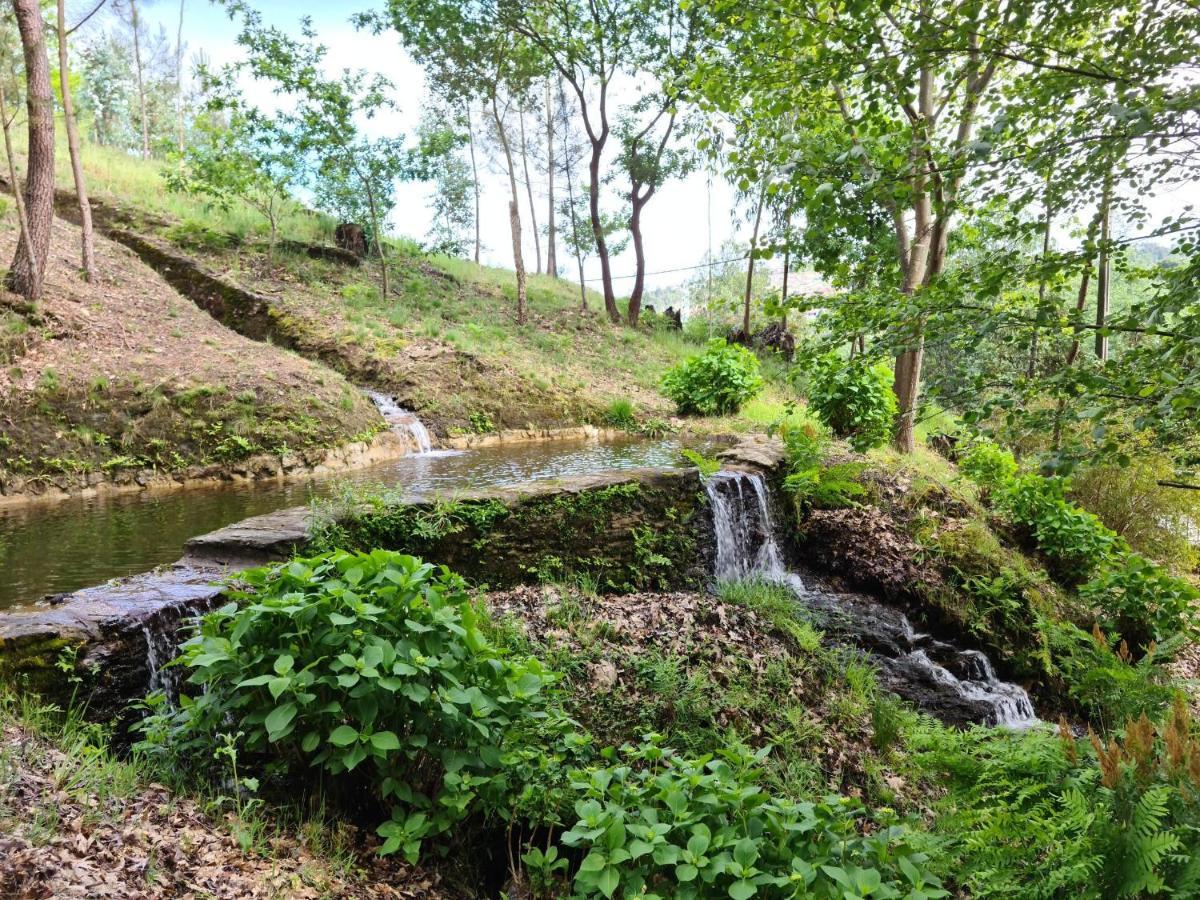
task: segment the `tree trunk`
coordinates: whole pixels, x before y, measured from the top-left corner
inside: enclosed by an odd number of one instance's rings
[[[1027,378],[1032,379],[1036,376],[1039,348],[1039,327],[1041,318],[1045,313],[1045,302],[1047,286],[1047,276],[1044,268],[1047,262],[1050,248],[1053,216],[1053,209],[1049,199],[1053,170],[1049,170],[1047,174],[1044,199],[1045,209],[1041,262],[1043,269],[1039,274],[1038,297],[1038,307],[1030,343],[1027,371]]]
[[[31,303],[40,299],[50,244],[53,213],[55,166],[54,162],[55,148],[53,94],[39,0],[12,0],[22,44],[26,74],[28,133],[26,184],[24,194],[26,221],[25,233],[19,242],[5,283],[9,289],[24,296]],[[14,180],[14,193],[20,189]]]
[[[548,189],[546,274],[556,278],[558,273],[556,238],[555,181],[554,130],[554,119],[553,100],[549,81],[547,79],[545,93],[547,149],[547,185]]]
[[[788,286],[790,267],[790,246],[785,248],[783,263],[783,269],[781,295],[782,324],[785,329],[788,327],[788,310],[787,306],[788,294]]]
[[[755,263],[755,254],[765,200],[767,180],[765,177],[760,190],[751,240],[746,282],[745,286],[742,330],[744,339],[749,346],[750,340],[751,314],[751,301]]]
[[[504,153],[510,184],[510,195],[509,214],[512,237],[515,271],[517,283],[517,325],[524,325],[526,321],[526,277],[522,249],[521,224],[519,210],[519,195],[513,159],[503,122],[501,118],[495,96],[492,96],[493,114],[498,135]]]
[[[635,254],[635,278],[628,302],[627,315],[628,324],[632,327],[637,327],[640,319],[641,302],[645,284],[645,261],[643,237],[641,227],[641,214],[646,201],[650,197],[639,198],[636,184],[632,195],[631,214],[629,226]]]
[[[383,223],[380,218],[373,188],[368,178],[355,166],[355,170],[364,188],[368,201],[369,212],[371,217],[376,249],[379,259],[381,277],[382,293],[385,301],[390,292],[389,275],[382,228]]]
[[[588,308],[586,296],[586,290],[584,277],[583,258],[580,237],[580,229],[574,197],[573,182],[573,169],[569,155],[566,161],[566,169],[568,192],[568,199],[571,217],[572,243],[577,264],[581,303],[580,309],[586,312]]]
[[[536,221],[536,207],[535,207],[529,168],[523,107],[518,106],[520,144],[521,154],[531,218],[531,226],[535,247],[535,256],[536,262],[535,273],[540,272],[542,267],[541,256],[540,236]]]
[[[65,0],[57,0],[57,29],[60,85],[64,118],[75,189],[80,213],[81,251],[81,260],[84,276],[87,281],[94,281],[97,276],[94,252],[93,225],[81,159],[79,137],[74,112],[69,77],[69,57],[67,45],[67,31],[65,21]]]
[[[150,155],[147,109],[143,67],[140,44],[140,19],[136,4],[137,0],[129,0],[130,18],[133,35],[133,41],[136,79],[138,92],[142,138],[142,159],[148,159]]]
[[[183,45],[182,40],[184,20],[185,4],[186,0],[180,0],[179,17],[178,23],[175,66],[176,85],[177,125],[178,148],[181,154],[185,148],[185,125],[183,87]]]
[[[474,262],[478,265],[481,259],[480,210],[480,186],[476,155],[473,123],[471,110],[468,104],[467,109],[467,121],[469,150],[472,172],[474,200]]]
[[[589,161],[589,210],[593,234],[600,263],[605,309],[610,319],[615,323],[620,323],[620,314],[616,302],[612,283],[611,266],[600,213],[600,197],[599,174],[601,158],[604,145],[603,141],[593,140],[591,157]]]
[[[1112,174],[1110,166],[1104,182],[1100,213],[1100,242],[1097,273],[1096,318],[1095,355],[1102,362],[1107,362],[1109,355],[1109,339],[1104,330],[1109,309],[1110,297],[1110,258],[1109,245],[1111,229],[1111,210]]]
[[[4,80],[0,77],[0,126],[2,126],[9,181],[12,187],[18,220],[19,236],[19,243],[30,243],[30,231],[23,190],[18,179],[11,134],[11,120],[8,114],[7,99],[4,87]]]

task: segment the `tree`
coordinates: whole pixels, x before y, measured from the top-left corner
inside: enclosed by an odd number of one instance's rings
[[[276,118],[246,107],[231,81],[209,80],[206,85],[209,95],[205,113],[194,122],[195,138],[184,150],[175,155],[176,165],[163,170],[163,175],[170,190],[209,197],[224,209],[235,200],[243,202],[263,215],[269,227],[269,255],[273,255],[277,240],[279,214],[295,189],[304,181],[306,161],[296,150],[292,137]]]
[[[358,126],[359,119],[369,120],[390,104],[391,83],[379,76],[370,77],[364,72],[345,71],[335,78],[324,74],[325,47],[317,42],[311,19],[301,18],[301,39],[295,39],[276,28],[263,25],[261,15],[242,0],[230,0],[226,3],[232,18],[242,18],[237,42],[248,51],[248,59],[230,68],[230,72],[244,68],[253,78],[273,82],[289,102],[277,116],[279,132],[293,152],[310,159],[327,196],[347,196],[356,192],[365,198],[369,229],[378,258],[383,295],[389,295],[390,283],[384,233],[387,215],[394,200],[392,185],[404,172],[405,159],[399,139],[365,137]]]
[[[113,0],[113,7],[128,27],[131,35],[141,134],[141,154],[144,160],[150,158],[150,137],[146,80],[146,67],[143,54],[144,30],[138,7],[138,0]]]
[[[83,169],[78,131],[70,83],[69,57],[67,40],[70,32],[65,23],[65,0],[57,0],[57,34],[60,90],[63,108],[63,117],[68,139],[68,146],[77,201],[80,213],[81,251],[81,262],[85,280],[94,281],[97,275],[94,253],[93,225]]]
[[[663,162],[677,123],[678,106],[688,82],[682,78],[683,64],[691,56],[699,15],[694,4],[683,6],[673,0],[530,0],[524,3],[481,3],[481,18],[523,35],[567,85],[576,104],[591,151],[588,164],[589,214],[598,259],[606,311],[614,322],[620,321],[599,195],[605,178],[603,163],[609,139],[616,131],[622,144],[620,155],[630,182],[630,219],[637,266],[628,315],[630,323],[637,324],[646,267],[640,224],[643,209],[671,170]],[[620,83],[620,96],[629,100],[622,109],[613,110],[613,82]]]
[[[441,93],[454,103],[479,103],[488,112],[504,160],[510,187],[509,216],[517,287],[517,322],[525,323],[527,288],[521,237],[521,218],[513,149],[506,122],[513,108],[524,102],[533,84],[545,74],[543,61],[519,35],[499,26],[492,10],[448,0],[389,0],[386,15],[359,15],[354,21],[377,32],[386,27],[395,31],[406,48],[426,70],[431,83],[437,84]]]
[[[13,7],[21,41],[25,65],[28,132],[26,181],[23,193],[24,219],[15,254],[6,277],[6,287],[33,304],[41,298],[46,265],[48,260],[53,216],[55,173],[54,161],[55,151],[53,96],[40,4],[35,0],[13,0]],[[13,190],[19,191],[11,161],[12,153],[9,147],[10,166],[14,179]],[[7,124],[4,134],[8,142]]]
[[[465,119],[458,119],[448,110],[431,103],[425,109],[417,133],[418,142],[415,150],[411,151],[409,164],[413,178],[434,183],[434,190],[431,199],[433,220],[429,234],[431,251],[451,255],[464,255],[469,242],[469,237],[476,224],[471,205],[471,197],[475,182],[470,164],[462,157],[461,148],[471,142]]]

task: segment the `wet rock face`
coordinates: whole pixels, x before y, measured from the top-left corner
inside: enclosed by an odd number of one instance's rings
[[[75,692],[77,701],[87,701],[89,714],[101,720],[119,716],[130,699],[142,696],[152,687],[164,686],[161,666],[171,658],[181,630],[191,618],[214,607],[222,592],[217,582],[228,571],[213,564],[179,564],[162,571],[145,574],[76,592],[55,604],[39,604],[6,612],[0,618],[0,680],[37,692],[63,705]],[[75,657],[78,687],[60,667],[61,660]]]

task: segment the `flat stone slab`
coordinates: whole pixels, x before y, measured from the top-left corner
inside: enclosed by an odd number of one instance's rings
[[[782,465],[787,457],[782,442],[778,439],[760,435],[752,435],[744,438],[735,445],[717,454],[717,457],[726,467],[764,471],[771,471]]]

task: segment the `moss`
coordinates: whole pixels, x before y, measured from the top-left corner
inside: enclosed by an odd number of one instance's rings
[[[56,636],[39,638],[26,642],[15,642],[0,648],[0,684],[18,685],[24,690],[58,700],[66,700],[67,681],[61,668],[64,654],[72,656],[84,646],[84,640]]]
[[[686,473],[658,473],[645,479],[572,490],[567,486],[553,494],[408,504],[390,496],[353,497],[345,509],[320,512],[312,543],[319,548],[368,549],[378,547],[413,553],[494,585],[584,578],[606,591],[655,587],[663,589],[699,585],[705,577],[696,536],[696,515],[704,501],[695,493],[693,476]]]

